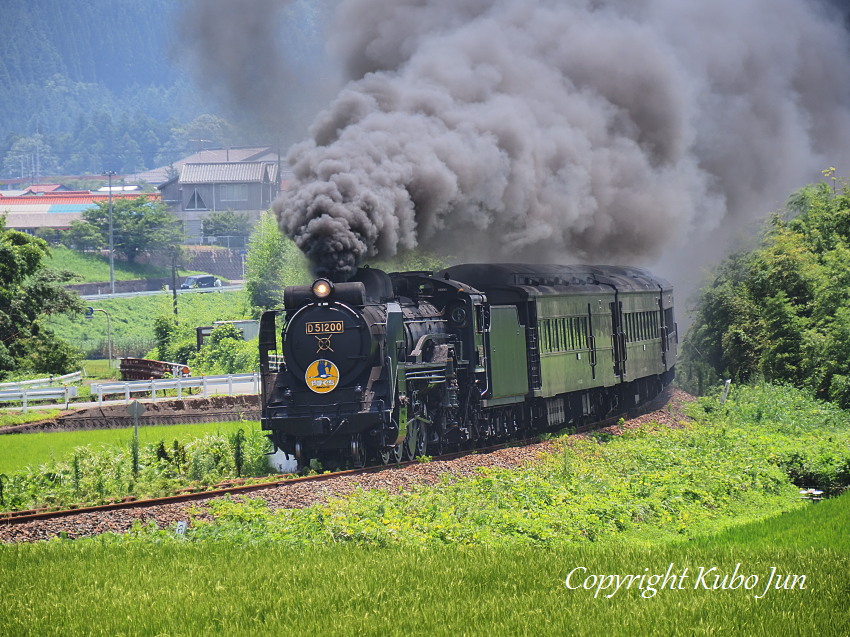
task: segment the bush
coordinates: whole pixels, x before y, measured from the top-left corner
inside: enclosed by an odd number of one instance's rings
[[[146,497],[163,496],[190,485],[209,486],[235,477],[267,475],[270,471],[267,454],[270,450],[267,437],[260,430],[248,428],[232,435],[212,434],[186,443],[161,441],[145,445],[135,451],[132,442],[120,447],[78,446],[67,458],[8,474],[5,478],[0,510],[28,509],[43,506],[67,506],[80,503],[98,504],[111,499],[117,500],[127,496]]]
[[[220,374],[249,373],[259,366],[259,351],[255,341],[249,342],[244,341],[240,330],[232,324],[223,324],[212,330],[201,350],[191,356],[188,362],[195,374]]]

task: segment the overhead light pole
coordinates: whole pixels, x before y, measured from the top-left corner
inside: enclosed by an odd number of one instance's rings
[[[86,319],[92,319],[94,312],[101,312],[105,314],[107,318],[107,331],[108,353],[110,370],[113,369],[112,342],[111,325],[111,316],[107,311],[99,308],[87,307],[84,315]]]
[[[108,177],[108,216],[109,248],[110,280],[111,294],[115,295],[114,261],[114,249],[113,226],[113,203],[112,178],[116,171],[106,171],[105,173]]]

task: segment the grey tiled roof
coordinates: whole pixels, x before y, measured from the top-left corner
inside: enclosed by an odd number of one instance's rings
[[[276,160],[277,156],[269,146],[262,146],[258,147],[240,147],[205,149],[176,161],[172,164],[175,169],[179,171],[183,165],[189,163],[258,161],[263,160]],[[126,175],[124,180],[135,181],[143,181],[153,184],[160,184],[168,180],[168,166],[163,166],[145,172]]]
[[[277,171],[277,165],[273,163],[261,162],[225,162],[221,163],[190,163],[182,166],[179,183],[201,184],[206,183],[239,183],[252,182],[257,183],[270,181],[274,182]]]

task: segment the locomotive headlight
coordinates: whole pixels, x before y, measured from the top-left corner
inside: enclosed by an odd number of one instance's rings
[[[333,286],[332,282],[324,278],[320,278],[315,281],[312,286],[312,292],[315,297],[323,299],[328,297],[333,292]]]

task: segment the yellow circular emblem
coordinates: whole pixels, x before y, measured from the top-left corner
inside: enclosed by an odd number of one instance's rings
[[[319,359],[310,364],[305,373],[305,380],[309,388],[316,393],[326,393],[332,391],[337,385],[339,381],[339,370],[333,362],[325,359]]]

